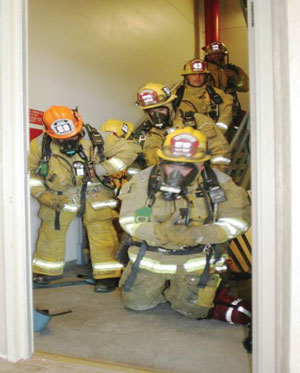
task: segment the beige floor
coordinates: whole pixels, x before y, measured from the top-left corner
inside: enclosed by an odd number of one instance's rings
[[[14,364],[0,359],[0,372],[14,372],[18,373],[27,372],[60,373],[66,373],[68,372],[79,373],[148,373],[155,372],[149,370],[141,369],[134,367],[130,367],[120,366],[88,360],[77,359],[43,353],[36,353],[32,359],[25,361],[21,361]]]
[[[162,304],[152,310],[141,312],[136,312],[125,309],[122,304],[119,289],[107,294],[94,294],[92,285],[82,285],[50,289],[35,289],[34,294],[34,304],[39,309],[49,309],[51,313],[70,310],[73,312],[60,316],[53,317],[42,334],[35,333],[35,351],[58,355],[62,355],[77,359],[89,359],[93,361],[108,362],[104,369],[110,369],[116,366],[142,367],[140,371],[160,371],[176,373],[251,373],[251,355],[247,354],[242,343],[248,331],[247,327],[239,325],[232,325],[214,320],[192,320],[185,317],[172,310],[168,304]],[[132,368],[131,372],[139,372],[139,368]],[[81,371],[94,372],[92,365],[88,370]],[[51,368],[40,371],[51,372]],[[124,372],[127,370],[115,370],[115,372]],[[32,361],[37,364],[36,358]],[[97,370],[102,373],[106,370]],[[47,364],[52,364],[47,360]]]

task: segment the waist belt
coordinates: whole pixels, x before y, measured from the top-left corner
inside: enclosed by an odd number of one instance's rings
[[[184,255],[195,254],[203,252],[206,246],[206,245],[189,246],[183,249],[169,249],[161,247],[156,246],[152,246],[148,244],[146,250],[148,251],[157,252],[168,255]],[[143,242],[136,241],[132,241],[131,240],[130,245],[141,247],[142,243]]]

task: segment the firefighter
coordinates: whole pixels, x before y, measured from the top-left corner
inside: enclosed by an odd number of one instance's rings
[[[135,176],[122,188],[120,197],[122,201],[119,221],[122,227],[132,238],[128,253],[130,260],[121,278],[122,297],[125,307],[139,311],[153,308],[159,304],[168,301],[173,309],[188,317],[195,318],[206,318],[213,305],[215,294],[220,282],[220,272],[226,269],[226,255],[221,252],[221,244],[246,231],[250,222],[250,211],[247,193],[235,184],[229,176],[217,170],[213,170],[207,162],[210,158],[206,138],[203,133],[190,127],[175,131],[167,136],[162,149],[157,151],[161,161],[158,165],[146,169]]]
[[[119,138],[108,132],[99,132],[88,124],[84,125],[81,116],[77,111],[64,106],[52,106],[43,113],[44,134],[32,141],[30,145],[29,164],[31,193],[40,203],[39,216],[42,220],[33,261],[34,281],[38,283],[48,283],[63,274],[65,259],[65,241],[68,228],[72,220],[77,216],[82,217],[88,236],[93,274],[96,283],[94,292],[108,292],[114,290],[121,274],[122,265],[113,258],[118,245],[118,239],[112,221],[116,214],[113,209],[117,206],[118,202],[114,197],[114,193],[109,176],[126,169],[137,157],[137,151],[123,138]]]
[[[137,103],[141,109],[145,111],[151,123],[151,127],[146,137],[143,148],[147,165],[150,166],[159,163],[159,158],[157,152],[161,147],[167,133],[177,128],[183,128],[187,126],[191,126],[200,130],[206,135],[211,155],[211,163],[213,167],[217,167],[224,172],[230,164],[230,153],[229,144],[220,130],[209,116],[200,113],[192,114],[190,117],[184,116],[182,111],[176,108],[177,96],[171,92],[168,87],[158,83],[148,83],[139,90],[137,96]]]
[[[227,48],[225,44],[220,42],[213,42],[202,48],[205,52],[205,60],[207,64],[207,68],[210,73],[208,83],[217,88],[221,89],[226,93],[232,95],[233,99],[233,106],[232,117],[233,115],[231,130],[234,126],[238,126],[242,118],[242,111],[237,92],[249,92],[249,80],[248,76],[239,66],[229,63],[229,56]]]
[[[229,56],[227,48],[225,44],[220,42],[213,42],[202,48],[205,52],[205,60],[212,79],[212,85],[232,95],[237,91],[240,92],[249,92],[249,79],[246,73],[239,67],[233,64],[229,63]]]
[[[191,113],[201,113],[211,118],[222,132],[225,134],[232,122],[232,108],[233,100],[232,96],[217,88],[215,88],[208,84],[209,72],[205,62],[206,61],[196,58],[185,63],[183,70],[181,75],[184,77],[183,84],[177,89],[176,94],[178,97],[176,104],[185,116]]]

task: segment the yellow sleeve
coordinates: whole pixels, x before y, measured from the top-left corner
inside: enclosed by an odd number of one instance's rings
[[[140,151],[140,147],[136,144],[123,138],[119,138],[112,134],[106,137],[104,144],[104,151],[105,155],[108,159],[100,164],[103,166],[109,175],[113,175],[117,172],[122,171],[129,167],[133,163],[137,157]]]
[[[159,163],[159,158],[157,154],[157,150],[160,149],[163,143],[165,137],[164,134],[165,131],[154,128],[147,134],[144,144],[143,149],[147,165],[148,166],[150,166],[155,165]]]
[[[30,144],[30,147],[28,161],[28,167],[30,179],[29,182],[32,196],[37,198],[42,192],[47,191],[44,184],[43,177],[37,175],[38,169],[39,169],[42,156],[42,137],[39,137],[32,140]]]
[[[223,91],[219,90],[216,89],[217,93],[222,97],[223,101],[224,102],[219,105],[219,116],[217,121],[216,124],[220,129],[223,133],[225,133],[230,125],[231,125],[232,119],[232,115],[233,97],[232,95],[224,93]]]

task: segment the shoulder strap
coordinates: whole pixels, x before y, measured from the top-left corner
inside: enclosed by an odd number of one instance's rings
[[[84,126],[86,129],[89,137],[92,143],[93,147],[97,149],[99,155],[100,161],[100,163],[104,161],[105,161],[104,146],[104,141],[102,135],[98,132],[96,128],[95,128],[89,124],[85,124]]]
[[[185,87],[183,83],[177,90],[176,93],[175,93],[177,97],[176,100],[172,101],[174,102],[173,107],[175,111],[180,105],[182,100],[182,99],[184,95]]]
[[[51,156],[52,155],[50,146],[52,141],[52,138],[46,133],[43,134],[42,145],[42,160],[46,162],[48,162]]]
[[[159,169],[158,165],[155,165],[152,169],[149,178],[148,183],[148,187],[147,191],[148,195],[148,200],[150,201],[150,205],[152,205],[154,203],[155,199],[155,194],[158,189],[158,184],[159,182],[158,177]]]
[[[209,95],[211,100],[216,104],[218,105],[224,102],[221,96],[215,91],[214,87],[210,86],[211,85],[206,85],[206,91],[207,91]]]

